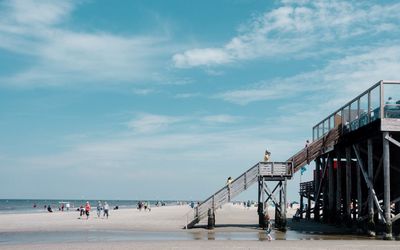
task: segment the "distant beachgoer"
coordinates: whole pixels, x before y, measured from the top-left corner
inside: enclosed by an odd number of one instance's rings
[[[271,154],[271,152],[270,152],[267,150],[266,149],[264,156],[264,162],[268,162],[270,158]]]
[[[82,204],[79,209],[80,213],[80,218],[85,214],[85,210]]]
[[[305,148],[308,148],[310,144],[310,141],[308,140],[306,140]]]
[[[89,218],[91,207],[89,202],[87,200],[85,207],[85,213],[87,217],[87,220]]]
[[[108,220],[109,212],[109,206],[107,202],[104,202],[103,211],[104,211],[103,216],[104,218],[105,216]]]
[[[33,205],[33,208],[36,208],[37,206],[35,202]]]
[[[266,234],[268,241],[271,241],[272,239],[271,234],[270,236],[272,229],[272,224],[269,216],[267,212],[265,215]]]
[[[53,211],[50,205],[47,206],[47,211],[51,213],[53,212]]]
[[[147,201],[146,204],[147,209],[150,213],[151,209],[151,206],[149,201]]]
[[[66,210],[69,211],[70,207],[70,203],[66,203]]]
[[[102,205],[100,201],[98,201],[96,209],[97,211],[98,219],[100,217],[102,208]]]
[[[247,208],[249,209],[251,207],[251,203],[249,199],[247,202]]]
[[[119,206],[117,205],[112,209],[114,210],[118,210],[119,208]]]
[[[190,207],[193,209],[195,205],[193,200],[192,202],[191,200]]]

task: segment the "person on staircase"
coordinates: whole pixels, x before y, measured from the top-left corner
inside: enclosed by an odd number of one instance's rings
[[[226,183],[228,191],[228,202],[232,201],[231,200],[231,185],[232,181],[233,181],[231,177],[229,176]]]
[[[306,159],[308,166],[310,162],[309,157],[309,151],[310,141],[308,140],[307,139],[305,145],[306,155]]]

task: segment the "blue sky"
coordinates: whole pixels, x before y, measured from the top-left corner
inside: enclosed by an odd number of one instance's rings
[[[311,138],[311,127],[362,91],[381,79],[397,81],[400,67],[399,22],[400,4],[393,1],[260,1],[256,0],[216,1],[34,1],[0,1],[0,141],[0,198],[29,198],[158,199],[202,199],[221,187],[228,176],[235,177],[261,159],[266,148],[270,150],[274,161],[284,161],[304,146],[305,140]],[[289,185],[289,199],[297,199],[298,175]],[[255,198],[257,193],[252,190],[238,198]],[[313,171],[308,171],[303,179],[310,179]]]

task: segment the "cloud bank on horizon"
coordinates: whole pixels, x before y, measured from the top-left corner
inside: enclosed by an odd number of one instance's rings
[[[395,1],[368,1],[359,2],[337,1],[231,1],[191,3],[171,1],[167,4],[162,1],[121,3],[16,0],[0,2],[0,138],[0,169],[5,173],[0,178],[1,198],[26,197],[49,198],[80,198],[144,198],[201,199],[222,185],[226,177],[238,175],[260,159],[267,146],[275,160],[285,160],[302,147],[305,140],[309,138],[314,124],[380,79],[399,80],[400,58],[399,4]],[[291,198],[296,199],[297,184],[293,181]],[[89,188],[82,194],[81,183],[88,183]],[[111,187],[106,191],[95,188],[105,184]],[[154,187],[153,182],[162,183],[163,190]],[[62,184],[66,179],[70,182],[68,190]]]

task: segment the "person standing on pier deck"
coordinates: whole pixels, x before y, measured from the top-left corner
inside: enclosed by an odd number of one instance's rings
[[[265,162],[269,161],[271,153],[272,152],[270,152],[267,150],[266,149],[264,156],[264,162]]]

